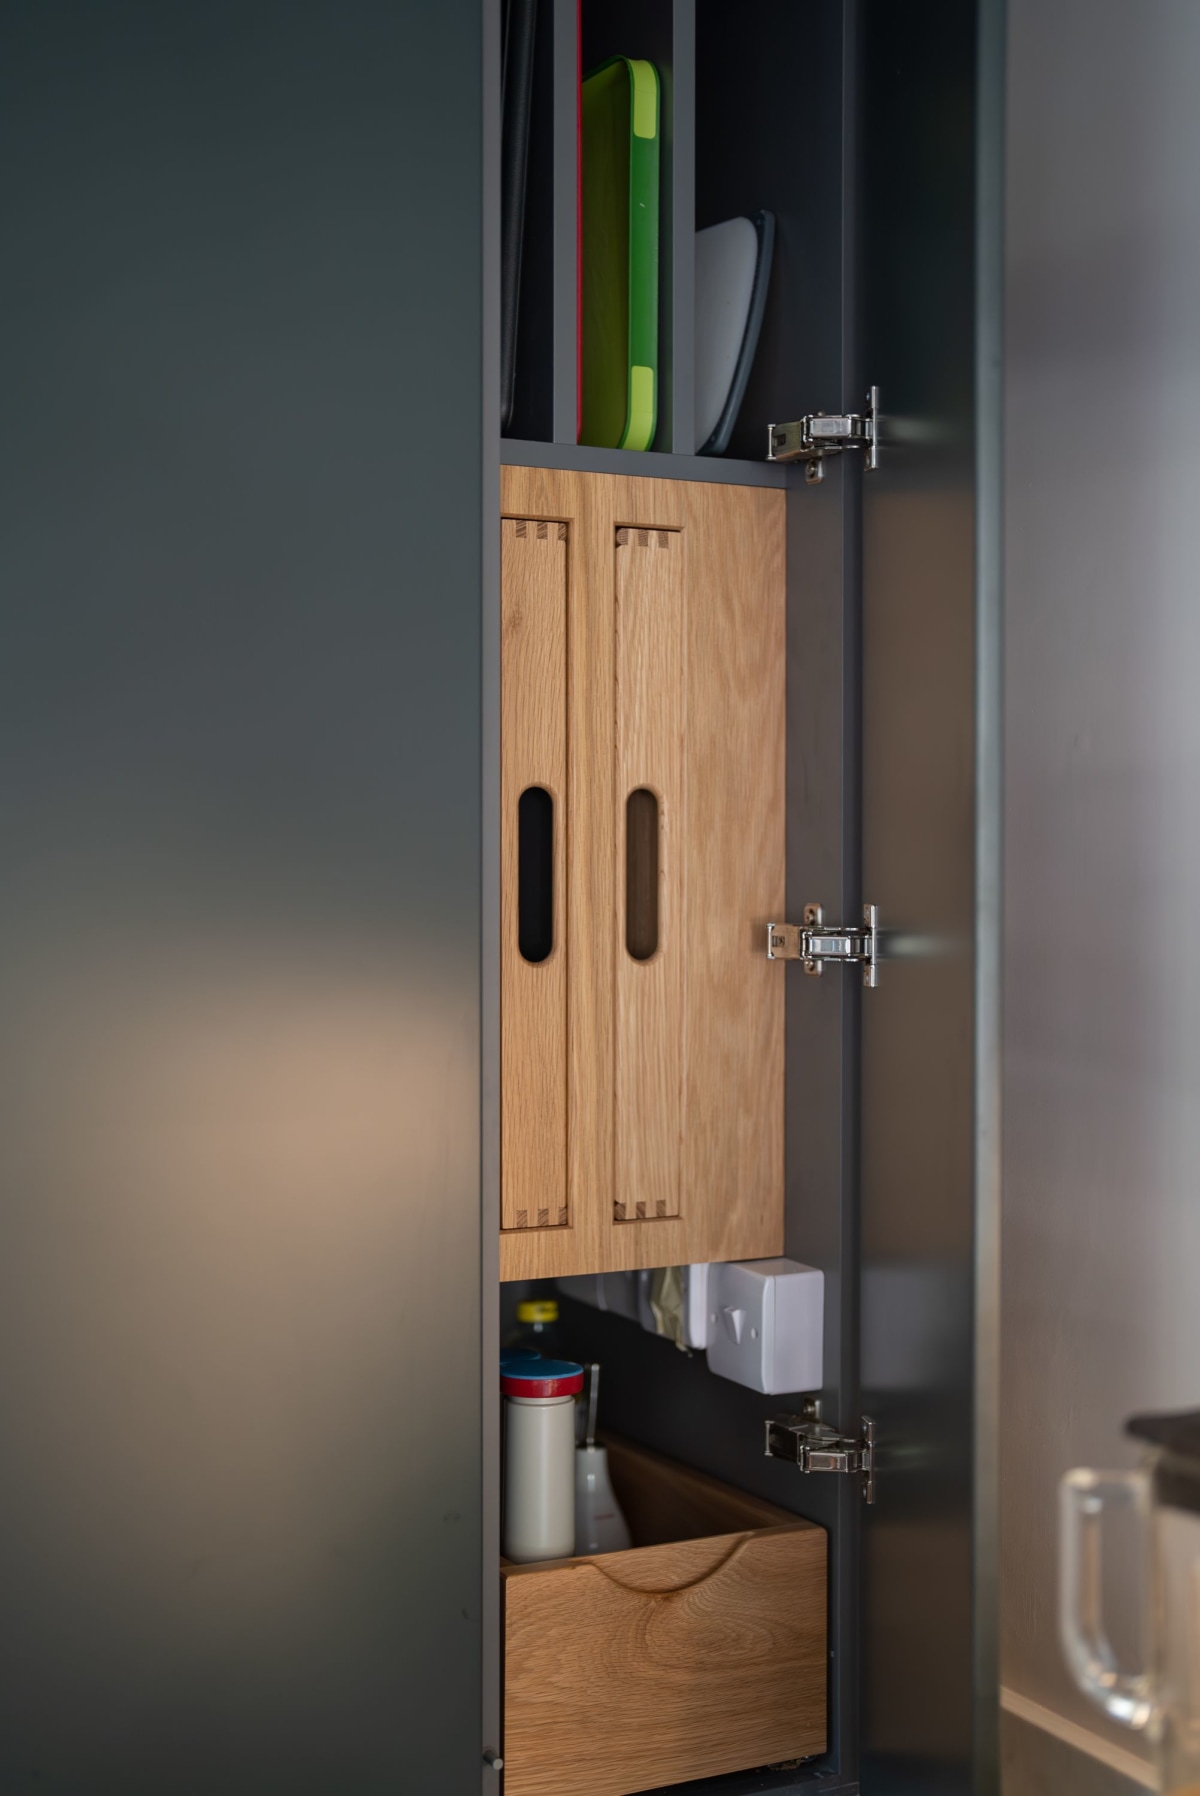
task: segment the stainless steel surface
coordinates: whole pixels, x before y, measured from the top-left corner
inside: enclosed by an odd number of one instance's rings
[[[1200,964],[1190,946],[1200,891],[1200,756],[1197,460],[1192,423],[1200,393],[1200,116],[1194,100],[1200,57],[1200,10],[1189,0],[1010,0],[1008,197],[1007,464],[1007,913],[1004,1272],[1004,1440],[1026,1443],[1020,1459],[1004,1456],[1004,1682],[1016,1692],[1127,1751],[1137,1743],[1103,1722],[1074,1688],[1059,1650],[1055,1613],[1055,1482],[1070,1465],[1130,1463],[1119,1426],[1132,1411],[1194,1405],[1200,1395],[1200,1208],[1196,1191],[1200,1151]],[[1070,919],[1074,948],[1068,965],[1046,931],[1047,919]],[[1114,1634],[1135,1592],[1108,1597]],[[1062,420],[1072,423],[1069,454],[1061,446]]]
[[[982,582],[977,564],[979,241],[979,14],[976,6],[877,2],[864,12],[862,361],[886,396],[885,457],[863,487],[863,886],[901,938],[932,937],[947,949],[890,960],[878,992],[862,1006],[862,1407],[876,1422],[877,1503],[863,1514],[864,1792],[990,1789],[996,1753],[978,1697],[976,1663],[987,1656],[988,1619],[978,1608],[994,1543],[980,1529],[975,1368],[989,1350],[978,1248],[990,1192],[977,1182],[980,1088],[993,1076],[978,1021],[986,1003],[999,892],[986,884],[980,847],[996,798],[979,776],[998,665],[984,651],[995,585]],[[897,416],[917,426],[899,435],[886,427]]]
[[[877,908],[870,904],[863,906],[862,926],[825,925],[822,905],[811,903],[804,906],[804,925],[770,923],[767,930],[767,958],[771,960],[800,961],[807,975],[820,977],[826,964],[862,966],[862,985],[873,989],[878,981],[878,953],[879,933]]]
[[[870,472],[875,471],[879,467],[880,444],[880,399],[878,386],[873,385],[868,389],[863,433],[864,437],[864,470]]]
[[[766,1456],[793,1464],[803,1473],[833,1473],[853,1476],[858,1479],[864,1501],[871,1505],[875,1500],[874,1462],[875,1424],[870,1418],[863,1418],[861,1434],[854,1436],[845,1435],[819,1419],[819,1401],[816,1416],[806,1409],[797,1414],[769,1417],[765,1424]]]
[[[480,932],[480,8],[471,0],[431,4],[62,0],[52,7],[5,7],[0,22],[0,207],[6,256],[0,556],[5,622],[0,672],[0,1611],[0,1788],[49,1796],[364,1796],[477,1791],[480,1781],[480,963],[474,947]],[[445,132],[445,86],[418,71],[447,65],[469,98]]]
[[[810,413],[791,423],[768,425],[768,461],[787,463],[801,461],[806,462],[806,481],[816,485],[824,478],[824,461],[849,449],[863,450],[863,467],[872,472],[879,466],[878,420],[878,387],[872,386],[868,392],[864,413]]]
[[[862,1467],[864,1475],[864,1484],[863,1493],[865,1502],[869,1505],[874,1505],[877,1491],[876,1462],[877,1429],[874,1419],[865,1415],[862,1420]]]

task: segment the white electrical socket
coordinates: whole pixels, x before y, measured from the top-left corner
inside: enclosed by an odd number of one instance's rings
[[[781,1258],[749,1262],[720,1263],[709,1267],[707,1345],[709,1370],[765,1394],[795,1393],[821,1390],[823,1379],[823,1273],[811,1267]]]

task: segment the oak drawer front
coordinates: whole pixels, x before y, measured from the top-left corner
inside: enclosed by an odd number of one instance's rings
[[[505,1796],[623,1796],[680,1781],[824,1751],[826,1723],[826,1537],[821,1528],[797,1523],[505,1571]]]

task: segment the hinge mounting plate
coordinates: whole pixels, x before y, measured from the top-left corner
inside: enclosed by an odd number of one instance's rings
[[[806,463],[806,480],[813,485],[824,479],[824,460],[848,449],[861,449],[864,453],[864,468],[871,471],[878,467],[879,437],[878,387],[869,388],[865,412],[841,414],[812,413],[790,423],[768,425],[768,460],[781,462],[802,461]]]
[[[862,1417],[862,1431],[860,1437],[846,1436],[827,1424],[802,1414],[776,1416],[766,1421],[766,1455],[793,1463],[804,1473],[837,1473],[857,1476],[861,1479],[863,1500],[870,1505],[875,1501],[874,1453],[876,1444],[875,1422],[869,1417]]]
[[[878,982],[879,939],[877,907],[871,904],[863,906],[863,924],[857,927],[825,926],[822,905],[813,903],[805,905],[803,925],[768,924],[767,958],[773,960],[800,960],[807,975],[819,976],[827,963],[862,965],[863,986],[874,988]]]

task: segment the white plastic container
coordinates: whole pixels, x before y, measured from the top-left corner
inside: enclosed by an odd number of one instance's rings
[[[501,1367],[501,1387],[504,1399],[505,1453],[504,1556],[517,1564],[572,1556],[575,1546],[575,1397],[583,1385],[583,1368],[575,1362],[506,1355]]]
[[[611,1484],[606,1448],[595,1441],[599,1391],[600,1365],[593,1363],[587,1367],[586,1428],[584,1441],[575,1452],[575,1555],[582,1556],[625,1550],[631,1546],[630,1533]]]
[[[608,1464],[607,1449],[591,1442],[575,1450],[575,1553],[582,1556],[625,1550],[631,1546],[630,1533],[612,1487]]]

